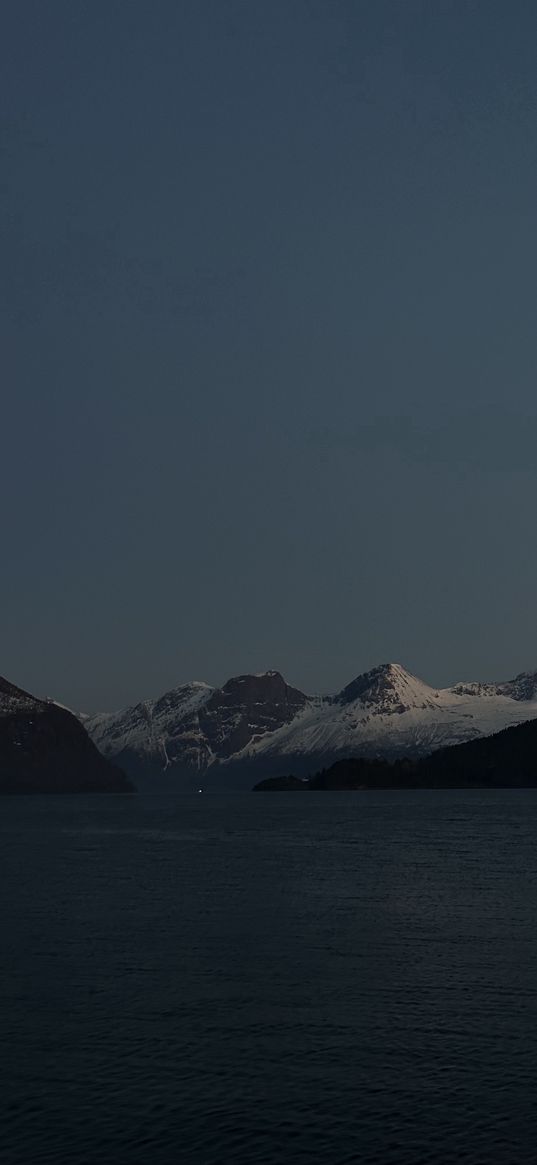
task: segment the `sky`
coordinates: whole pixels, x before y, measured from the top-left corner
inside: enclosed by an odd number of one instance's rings
[[[436,686],[462,679],[501,679],[537,665],[535,512],[537,488],[537,6],[530,0],[107,0],[4,0],[1,37],[2,257],[2,653],[0,672],[22,686],[87,711],[120,707],[194,678],[220,684],[233,674],[275,668],[307,691],[331,692],[376,663],[395,659]]]

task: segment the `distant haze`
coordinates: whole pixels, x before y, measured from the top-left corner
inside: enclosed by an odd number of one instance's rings
[[[537,8],[527,0],[476,0],[472,4],[424,0],[181,0],[92,0],[5,0],[2,45],[2,154],[4,175],[3,322],[1,673],[20,685],[87,711],[118,707],[193,678],[221,684],[231,674],[274,667],[307,692],[336,690],[375,663],[396,659],[434,685],[465,679],[503,679],[536,665],[537,330],[535,323],[537,168]]]

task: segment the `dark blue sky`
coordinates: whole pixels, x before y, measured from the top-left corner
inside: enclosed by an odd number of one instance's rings
[[[230,673],[276,666],[301,687],[329,691],[381,660],[397,659],[433,682],[504,676],[537,664],[536,620],[537,354],[537,6],[530,0],[146,0],[6,0],[2,32],[2,154],[4,175],[3,450],[2,673],[31,689],[89,710],[120,705],[194,677],[221,683]]]

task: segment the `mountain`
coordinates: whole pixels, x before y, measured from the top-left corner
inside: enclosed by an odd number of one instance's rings
[[[182,787],[196,788],[209,770],[223,768],[228,775],[232,762],[260,746],[265,738],[273,738],[282,727],[292,723],[308,705],[308,697],[288,685],[277,671],[270,671],[262,674],[233,677],[221,688],[212,688],[205,683],[193,682],[174,689],[155,701],[146,701],[117,714],[106,714],[86,719],[85,725],[95,743],[105,756],[113,758],[143,787],[176,788],[178,780]]]
[[[305,781],[293,776],[270,778],[255,785],[255,791],[333,791],[377,789],[446,788],[516,788],[537,786],[537,719],[505,729],[498,733],[439,750],[424,758],[395,760],[360,758],[340,760]]]
[[[251,788],[254,779],[294,772],[297,777],[308,775],[342,757],[358,754],[371,757],[422,756],[440,747],[469,740],[537,716],[537,673],[522,673],[513,680],[499,683],[460,683],[445,689],[433,688],[393,662],[365,672],[333,696],[310,696],[288,685],[278,671],[234,677],[219,689],[200,682],[180,686],[154,701],[146,701],[119,712],[89,717],[84,724],[101,752],[121,765],[139,786],[148,790],[208,788]]]
[[[0,677],[0,793],[76,793],[80,792],[121,793],[134,791],[132,786],[123,773],[101,755],[83,727],[72,713],[50,701],[40,700]]]

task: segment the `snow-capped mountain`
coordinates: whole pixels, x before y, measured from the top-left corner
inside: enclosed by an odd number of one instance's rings
[[[145,785],[145,779],[166,776],[165,784],[173,786],[175,778],[181,777],[197,787],[202,776],[214,766],[228,763],[236,756],[242,757],[248,747],[275,735],[284,726],[292,722],[308,704],[308,697],[286,684],[279,673],[271,671],[263,674],[234,677],[221,688],[212,688],[205,683],[195,682],[175,688],[156,701],[145,701],[122,712],[86,718],[84,724],[92,738],[104,755],[117,760],[141,783]]]
[[[333,696],[309,696],[288,685],[278,671],[235,677],[219,689],[197,682],[176,688],[154,701],[146,701],[120,712],[85,718],[85,726],[104,756],[114,759],[142,788],[210,788],[251,787],[254,777],[292,772],[303,776],[342,756],[367,755],[371,756],[422,755],[447,744],[462,742],[537,716],[537,673],[523,673],[511,681],[499,683],[460,683],[446,689],[435,689],[405,670],[400,664],[384,664],[358,677]]]

